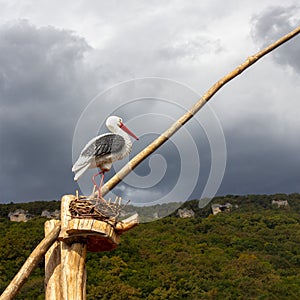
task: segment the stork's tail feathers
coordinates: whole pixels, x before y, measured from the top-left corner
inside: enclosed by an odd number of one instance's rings
[[[73,168],[76,166],[74,165],[72,169],[73,172],[75,172],[74,181],[77,181],[89,167],[89,165],[83,165],[80,169],[80,167]]]

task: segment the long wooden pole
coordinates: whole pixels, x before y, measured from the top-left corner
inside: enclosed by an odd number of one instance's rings
[[[86,300],[86,272],[85,263],[87,250],[87,246],[84,239],[80,242],[68,243],[63,240],[60,243],[61,263],[59,283],[60,285],[60,300]],[[71,220],[71,216],[69,210],[69,206],[71,201],[75,199],[74,195],[64,195],[61,200],[61,229],[60,238],[64,235],[69,222]],[[53,300],[57,298],[46,298],[46,300]]]
[[[102,196],[106,194],[112,189],[136,167],[152,153],[164,143],[201,109],[217,92],[220,89],[228,82],[236,77],[256,62],[261,58],[281,45],[285,43],[300,33],[300,26],[295,29],[289,33],[268,46],[259,52],[249,57],[241,64],[214,84],[198,101],[194,106],[179,119],[168,129],[163,133],[143,150],[132,159],[116,174],[101,188]]]
[[[45,300],[51,300],[62,299],[61,294],[60,282],[61,260],[60,242],[56,239],[45,255]],[[46,236],[54,229],[56,225],[61,221],[52,219],[47,221],[46,221],[44,225],[45,235]]]
[[[61,272],[60,274],[61,300],[86,300],[86,271],[85,264],[87,249],[86,243],[82,243],[78,242],[68,245],[67,243],[61,242]]]
[[[56,240],[58,237],[60,230],[60,224],[57,224],[53,230],[43,239],[30,255],[24,264],[4,291],[0,297],[0,300],[9,300],[13,299],[17,294],[31,273],[38,264],[47,251]]]

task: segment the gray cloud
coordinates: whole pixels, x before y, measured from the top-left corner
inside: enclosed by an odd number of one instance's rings
[[[253,18],[253,27],[252,32],[254,40],[260,44],[261,46],[265,46],[273,41],[274,41],[291,31],[299,25],[300,17],[299,19],[300,7],[295,5],[286,7],[282,6],[271,7],[265,10],[261,13],[257,15]],[[300,62],[299,58],[300,48],[300,36],[297,36],[286,44],[275,51],[272,55],[275,59],[276,62],[282,65],[287,65],[294,69],[296,72],[300,73]]]
[[[300,161],[299,156],[300,146],[298,142],[294,143],[280,134],[276,136],[271,128],[262,120],[246,118],[245,122],[236,124],[239,129],[238,131],[233,129],[226,131],[228,155],[226,173],[219,191],[220,194],[259,194],[286,193],[299,192],[299,177]]]
[[[26,21],[21,21],[12,25],[2,26],[0,30],[0,141],[1,173],[0,188],[1,192],[0,201],[24,201],[36,199],[44,199],[59,198],[60,194],[74,190],[75,186],[72,182],[72,177],[70,173],[72,134],[78,116],[83,107],[84,101],[91,96],[91,88],[95,93],[95,88],[90,79],[90,70],[86,69],[83,56],[91,49],[84,40],[71,32],[50,27],[37,28]]]
[[[0,202],[59,198],[61,194],[72,192],[76,189],[71,171],[72,137],[78,119],[91,98],[112,85],[133,78],[147,76],[160,76],[178,80],[193,86],[201,93],[248,55],[253,43],[246,33],[250,32],[249,19],[254,11],[260,12],[252,20],[252,35],[255,43],[261,47],[289,31],[297,22],[296,6],[267,8],[272,2],[255,1],[248,4],[231,1],[223,6],[217,1],[196,2],[170,1],[165,3],[132,1],[123,6],[109,2],[100,4],[96,0],[89,7],[82,3],[68,11],[69,4],[64,3],[58,13],[56,1],[38,7],[38,12],[34,14],[24,5],[7,11],[16,18],[23,15],[39,26],[23,21],[14,22],[0,27],[0,191]],[[286,69],[277,66],[288,66],[299,73],[299,37],[271,53],[277,64],[270,60],[263,60],[217,94],[212,100],[225,132],[228,151],[228,160],[225,176],[219,193],[254,193],[293,192],[299,190],[297,179],[299,167],[297,156],[299,149],[298,134],[299,130],[298,75],[291,71],[288,78]],[[151,112],[155,105],[146,102],[127,111],[116,107],[119,100],[134,98],[134,84],[128,88],[105,99],[105,108],[100,104],[95,111],[92,130],[81,130],[82,142],[75,151],[77,156],[81,148],[99,129],[103,109],[108,113],[117,108],[126,122],[144,112]],[[134,189],[122,184],[117,190],[131,198],[135,194],[138,199],[150,201],[153,194],[157,199],[175,183],[178,177],[178,153],[170,146],[166,145],[159,150],[169,164],[167,175],[153,190]],[[208,140],[193,123],[187,123],[199,150],[202,171],[191,197],[197,198],[201,195],[209,173],[211,159]],[[145,85],[143,97],[170,98],[188,108],[199,98],[191,93],[181,93],[173,86]],[[162,105],[159,109],[175,118],[181,115],[180,111]],[[149,134],[148,126],[152,121],[147,119],[145,127],[132,128],[138,135]],[[139,175],[148,175],[149,167],[147,160],[136,170]],[[156,122],[156,133],[165,129],[169,122]],[[184,145],[184,138],[178,134],[177,144]],[[202,119],[207,115],[203,109],[198,116]],[[57,28],[73,28],[74,32]],[[190,154],[187,147],[181,154]],[[189,178],[185,178],[182,187],[188,182]],[[87,175],[84,179],[90,184],[90,179]],[[58,27],[40,25],[51,24]]]

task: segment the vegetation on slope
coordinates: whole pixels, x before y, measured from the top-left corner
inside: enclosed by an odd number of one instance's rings
[[[22,209],[33,215],[37,216],[41,215],[42,211],[45,210],[52,211],[61,209],[60,208],[60,201],[56,201],[55,200],[51,201],[37,201],[25,203],[13,203],[13,202],[6,204],[0,204],[0,218],[4,218],[7,217],[10,212],[13,212],[18,209]]]
[[[230,196],[214,199],[216,203],[228,202],[238,206],[231,212],[203,218],[182,219],[171,216],[151,223],[141,224],[122,236],[120,246],[112,252],[96,253],[89,253],[87,259],[87,299],[238,299],[300,299],[300,235],[299,194],[278,196],[281,201],[286,196],[291,206],[285,209],[277,209],[268,203],[277,196]],[[1,236],[0,241],[0,293],[4,289],[30,253],[43,237],[43,218],[36,218],[26,223],[15,223],[2,219],[0,223]],[[44,271],[42,261],[22,290],[17,299],[44,299],[43,282]],[[191,202],[185,204],[191,208],[195,204]]]

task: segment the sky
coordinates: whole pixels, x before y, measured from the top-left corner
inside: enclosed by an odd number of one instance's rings
[[[235,0],[171,1],[56,1],[9,1],[0,0],[0,203],[60,199],[63,194],[74,194],[77,188],[85,195],[91,191],[90,171],[77,183],[73,182],[72,166],[86,142],[97,134],[106,132],[104,124],[106,117],[112,114],[119,114],[134,133],[140,137],[140,141],[134,143],[131,157],[140,151],[187,110],[216,82],[252,55],[299,25],[300,6],[297,0],[239,1]],[[200,112],[153,155],[145,161],[114,190],[113,194],[138,203],[159,203],[230,194],[264,194],[300,192],[300,117],[300,35],[265,57],[221,89]],[[115,168],[105,176],[106,181],[128,160],[114,164]]]

